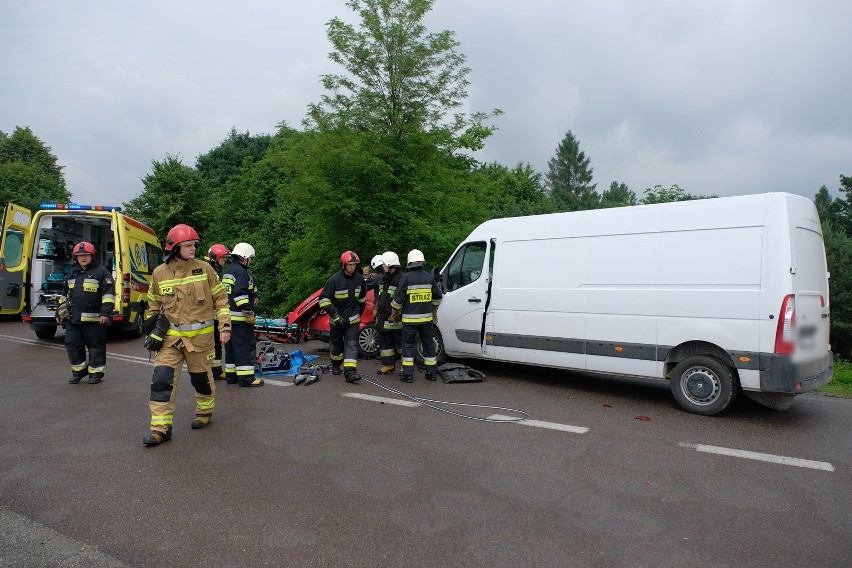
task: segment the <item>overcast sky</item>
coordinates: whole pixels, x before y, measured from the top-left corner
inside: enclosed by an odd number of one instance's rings
[[[424,22],[431,31],[453,30],[471,69],[468,111],[504,110],[495,123],[499,129],[476,157],[511,167],[523,161],[542,173],[568,130],[573,132],[590,161],[599,192],[615,181],[626,183],[640,197],[646,187],[677,184],[692,194],[733,195],[781,190],[812,197],[823,184],[837,196],[839,174],[852,176],[852,0],[438,0]],[[232,126],[241,132],[274,133],[280,121],[300,129],[307,105],[321,96],[320,74],[341,72],[329,59],[325,23],[334,16],[355,22],[343,0],[208,0],[36,1],[0,0],[0,130],[9,134],[17,126],[28,127],[52,149],[64,171],[68,188],[78,203],[119,203],[139,195],[152,161],[176,154],[189,166],[225,139]]]

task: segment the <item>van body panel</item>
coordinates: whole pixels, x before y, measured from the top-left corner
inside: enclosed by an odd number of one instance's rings
[[[812,390],[830,380],[832,361],[829,340],[828,276],[820,224],[813,202],[801,196],[775,193],[494,220],[483,223],[459,246],[440,274],[446,288],[448,267],[460,264],[460,253],[476,242],[489,249],[477,264],[477,275],[491,273],[491,277],[448,287],[439,309],[439,327],[447,354],[659,379],[665,378],[680,361],[702,356],[721,362],[736,377],[736,386],[747,390],[794,394]],[[794,335],[791,345],[776,354],[776,339],[785,322]],[[781,311],[786,297],[795,297],[794,319]],[[475,297],[486,305],[485,314],[470,304]],[[485,264],[489,253],[493,255],[493,267]]]
[[[24,306],[26,295],[26,286],[27,268],[30,259],[29,230],[32,220],[32,211],[9,202],[6,207],[4,212],[2,237],[0,239],[0,314],[15,314],[20,313]]]

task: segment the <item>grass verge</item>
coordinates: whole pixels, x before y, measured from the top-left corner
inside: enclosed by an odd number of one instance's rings
[[[848,398],[852,398],[852,362],[835,357],[832,381],[815,392]]]

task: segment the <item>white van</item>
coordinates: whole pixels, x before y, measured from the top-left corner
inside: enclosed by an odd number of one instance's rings
[[[479,225],[454,253],[439,275],[446,293],[438,311],[439,341],[447,355],[520,363],[617,375],[670,380],[672,393],[682,407],[696,414],[715,415],[730,406],[739,391],[770,408],[788,408],[796,394],[813,390],[829,382],[834,368],[829,341],[828,275],[820,223],[815,206],[809,199],[789,193],[765,194],[492,220]]]

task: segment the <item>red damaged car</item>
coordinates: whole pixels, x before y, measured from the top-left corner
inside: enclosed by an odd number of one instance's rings
[[[287,324],[296,325],[307,330],[313,338],[328,342],[330,331],[329,315],[324,311],[320,309],[318,303],[322,289],[319,289],[304,300],[292,311],[286,315]],[[374,298],[374,290],[368,290],[366,294],[366,306],[361,319],[358,341],[358,351],[360,356],[366,358],[372,358],[379,354],[378,332],[375,326],[373,314]]]

